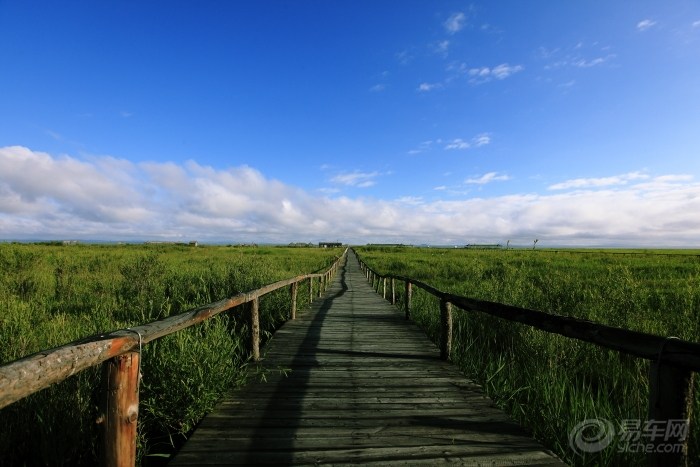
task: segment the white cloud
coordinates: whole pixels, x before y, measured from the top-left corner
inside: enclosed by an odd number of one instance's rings
[[[555,70],[567,67],[584,68],[589,68],[599,66],[612,61],[618,56],[611,52],[611,47],[602,45],[596,42],[589,44],[579,42],[572,46],[549,49],[541,46],[538,50],[538,57],[548,62],[544,66],[544,70]]]
[[[412,61],[413,57],[408,50],[404,50],[399,52],[395,54],[395,56],[398,62],[402,65],[406,65]]]
[[[692,22],[692,27],[695,28],[700,28],[700,20],[699,20]]]
[[[460,138],[454,139],[446,144],[444,148],[446,150],[463,150],[468,149],[474,147],[479,147],[490,144],[491,140],[489,133],[483,133],[473,137],[470,141],[466,141]]]
[[[491,72],[490,68],[486,67],[481,67],[483,68],[473,68],[469,70],[469,75],[472,76],[480,76],[485,77],[490,76]]]
[[[475,184],[482,185],[496,181],[505,181],[510,180],[511,177],[505,174],[499,174],[496,172],[489,172],[479,177],[466,179],[464,183],[467,184]]]
[[[458,150],[469,149],[471,146],[469,142],[465,141],[460,138],[456,138],[447,144],[444,149],[447,150],[453,150],[457,149]]]
[[[62,135],[54,131],[50,130],[45,130],[45,133],[53,139],[57,141],[63,141],[63,139],[64,139]]]
[[[564,89],[573,87],[576,83],[576,81],[574,80],[570,80],[570,81],[563,83],[559,84],[558,87],[560,88],[564,88]]]
[[[328,195],[331,195],[336,194],[341,192],[342,191],[338,188],[321,188],[316,191],[319,191],[321,193]]]
[[[474,84],[481,84],[490,81],[494,79],[501,80],[505,79],[516,73],[520,72],[525,68],[521,65],[510,65],[507,63],[502,63],[502,64],[492,67],[469,68],[467,73],[470,78],[470,82]],[[463,73],[466,69],[465,64],[462,64],[459,68]]]
[[[410,150],[408,152],[409,155],[413,155],[422,153],[431,150],[434,142],[432,140],[428,140],[420,143],[418,147]],[[437,143],[439,144],[442,140],[438,140]]]
[[[549,186],[549,190],[566,190],[571,189],[609,187],[609,186],[624,185],[631,181],[648,179],[649,176],[640,172],[632,172],[630,173],[608,177],[592,178],[584,178],[572,179]]]
[[[454,34],[458,32],[464,28],[466,20],[466,15],[462,12],[458,12],[453,14],[445,21],[443,25],[445,29],[448,34]]]
[[[491,74],[498,79],[504,79],[508,77],[513,74],[523,70],[523,67],[520,65],[511,66],[506,63],[498,65],[491,70]]]
[[[438,42],[434,47],[436,53],[446,58],[449,50],[450,42],[449,40],[445,40]]]
[[[665,183],[690,182],[693,178],[693,175],[683,174],[677,174],[673,175],[667,175],[655,177],[653,179],[654,182]]]
[[[437,83],[431,83],[423,82],[425,83],[421,83],[417,89],[417,91],[422,92],[428,92],[441,87],[441,84]]]
[[[425,203],[422,197],[412,196],[405,196],[399,198],[395,200],[398,203],[400,203],[413,206],[417,206]]]
[[[585,59],[581,58],[571,61],[572,65],[579,68],[588,68],[600,65],[611,60],[617,56],[614,54],[610,54],[604,57],[599,57],[592,59]]]
[[[472,139],[472,143],[477,147],[483,146],[489,144],[490,144],[491,140],[490,135],[486,133],[483,133],[476,136]]]
[[[108,156],[85,159],[52,155],[17,146],[0,148],[0,239],[41,239],[64,238],[120,240],[169,239],[232,242],[247,241],[262,242],[319,241],[330,237],[357,244],[370,242],[437,243],[502,242],[525,243],[539,237],[541,245],[700,246],[700,184],[687,174],[647,174],[635,172],[608,177],[590,178],[575,183],[564,181],[574,190],[561,189],[543,194],[513,194],[491,197],[472,197],[462,192],[461,199],[429,201],[409,195],[392,200],[313,194],[267,177],[250,166],[216,169],[195,163],[136,163]],[[492,172],[469,179],[478,185],[508,179],[506,174]],[[340,181],[361,184],[380,175],[353,171]],[[445,187],[435,187],[434,195],[454,195]]]
[[[133,165],[125,161],[120,161],[110,158],[103,158],[98,161],[88,162],[66,156],[54,157],[44,152],[35,152],[23,147],[16,146],[0,148],[0,212],[7,210],[23,212],[27,210],[31,212],[44,213],[49,217],[76,216],[91,222],[129,222],[143,220],[148,216],[148,203],[143,201],[134,188],[140,183],[132,175]]]
[[[370,91],[373,92],[381,92],[385,90],[386,89],[386,85],[379,83],[381,84],[376,84],[371,87],[370,86]]]
[[[129,118],[133,116],[134,114],[134,113],[126,111],[121,111],[120,114],[121,117],[124,118]]]
[[[364,188],[372,186],[376,184],[375,178],[379,176],[380,172],[367,172],[353,171],[355,172],[343,173],[334,176],[331,180],[331,182],[342,185]]]
[[[645,19],[643,20],[638,22],[636,26],[639,31],[643,32],[656,25],[656,21],[654,21],[650,19]]]

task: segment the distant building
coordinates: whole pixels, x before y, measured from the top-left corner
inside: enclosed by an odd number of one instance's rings
[[[197,247],[198,246],[198,242],[196,241],[190,241],[189,244],[189,246],[193,247]]]
[[[335,248],[342,247],[342,243],[338,242],[319,242],[319,247],[322,248]]]

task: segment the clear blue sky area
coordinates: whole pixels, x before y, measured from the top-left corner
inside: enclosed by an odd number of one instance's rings
[[[199,2],[71,1],[64,2],[0,0],[0,239],[74,238],[98,240],[195,239],[214,242],[256,241],[263,242],[316,241],[434,243],[530,243],[537,237],[542,245],[700,246],[700,1],[480,1],[203,1]]]

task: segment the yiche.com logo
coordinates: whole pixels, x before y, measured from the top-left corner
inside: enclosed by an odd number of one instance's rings
[[[569,438],[569,445],[577,454],[582,455],[586,453],[595,453],[603,450],[610,445],[615,436],[615,427],[611,421],[604,419],[586,419],[575,426],[570,433]]]

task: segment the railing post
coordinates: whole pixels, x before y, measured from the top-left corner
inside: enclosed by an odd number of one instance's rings
[[[391,304],[394,305],[396,304],[396,295],[395,282],[395,278],[392,277],[391,280]]]
[[[322,275],[320,276],[319,277],[319,282],[318,293],[318,297],[322,297],[323,292],[324,288],[324,276]]]
[[[309,277],[309,303],[311,304],[313,301],[314,296],[313,293],[313,277]]]
[[[387,289],[387,279],[385,276],[383,279],[383,297],[386,301]]]
[[[650,466],[680,466],[688,464],[688,443],[690,415],[693,402],[693,371],[670,366],[665,364],[660,357],[658,361],[652,362],[650,370],[650,386],[648,422],[657,423],[663,435],[653,437],[652,442],[655,446],[648,458]],[[669,448],[673,445],[676,449]]]
[[[290,319],[292,320],[296,319],[297,300],[298,288],[298,282],[295,282],[290,285],[291,302]]]
[[[443,360],[449,360],[451,351],[452,335],[452,322],[451,303],[441,298],[440,305],[440,318],[441,330],[440,353],[440,358]]]
[[[259,298],[255,297],[249,304],[250,336],[250,350],[253,361],[260,361],[260,334],[259,311]]]
[[[410,281],[406,279],[405,286],[405,319],[408,320],[410,319],[411,306],[412,298],[412,285]]]
[[[102,413],[98,421],[102,424],[102,464],[109,467],[124,466],[134,466],[136,462],[136,448],[137,424],[139,405],[139,366],[140,356],[138,352],[129,352],[105,361],[102,366],[104,391],[102,403]]]

